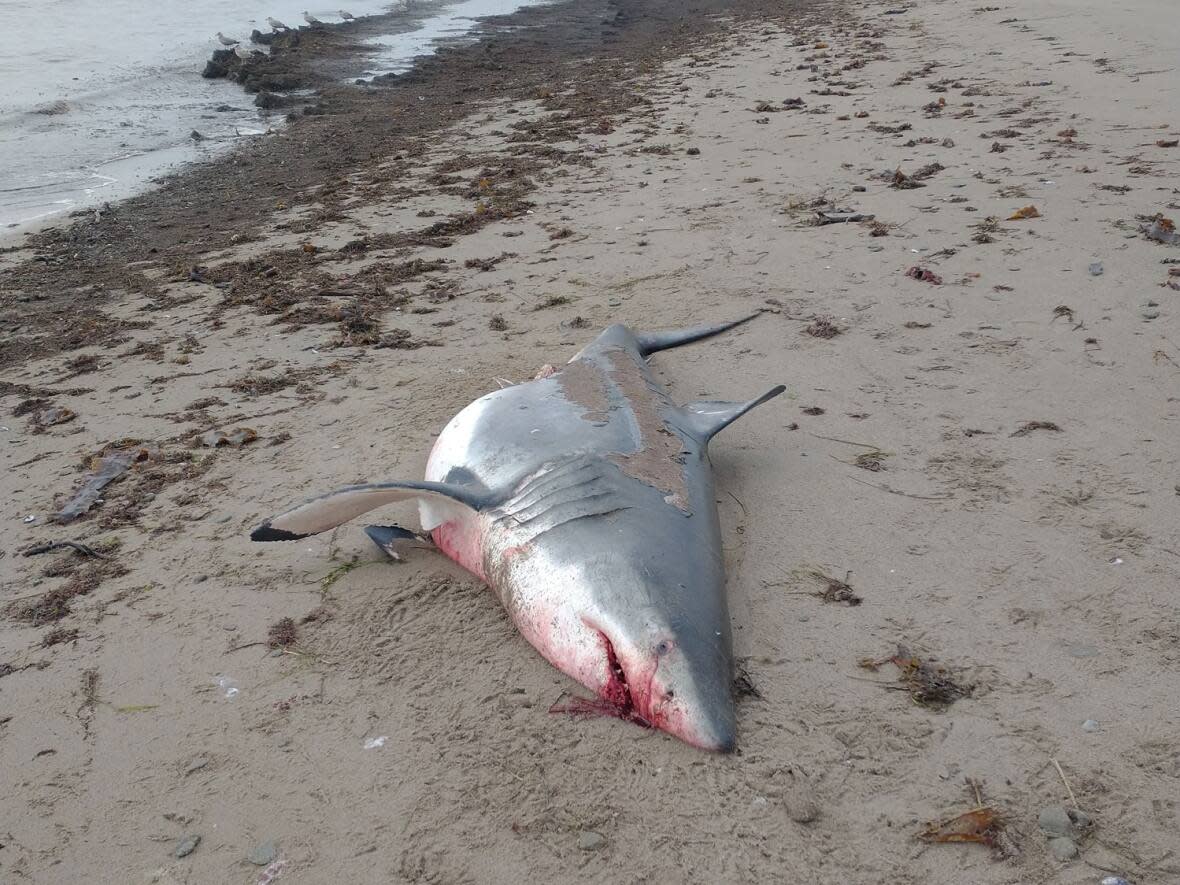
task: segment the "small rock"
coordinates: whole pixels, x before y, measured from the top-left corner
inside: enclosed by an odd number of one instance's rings
[[[1104,268],[1102,262],[1094,262],[1089,265],[1089,273],[1093,276],[1101,276],[1104,272]]]
[[[181,838],[174,850],[174,856],[177,858],[183,858],[193,853],[201,841],[201,836],[197,834],[190,834]]]
[[[582,831],[578,838],[578,848],[584,851],[594,851],[605,847],[606,843],[605,837],[598,833],[593,831]]]
[[[866,192],[867,188],[862,185],[855,185],[851,188],[853,192]]]
[[[1093,733],[1100,730],[1100,726],[1098,722],[1092,719],[1087,719],[1082,724],[1082,729],[1087,732]]]
[[[686,150],[686,154],[692,156],[700,155],[701,152],[699,148],[695,147],[691,147]]]
[[[1054,857],[1061,861],[1068,861],[1077,857],[1079,853],[1078,848],[1072,839],[1062,836],[1053,838],[1049,842],[1049,848]]]
[[[266,866],[273,862],[277,856],[277,847],[274,841],[265,841],[256,846],[248,855],[247,858],[250,863],[259,866]]]
[[[1042,831],[1052,837],[1062,837],[1071,835],[1073,831],[1073,821],[1068,810],[1064,806],[1054,805],[1043,808],[1039,815],[1038,823]]]
[[[185,772],[186,777],[206,767],[209,763],[209,759],[205,757],[197,757],[191,761]]]
[[[818,807],[807,791],[797,790],[787,790],[783,800],[784,807],[789,818],[795,823],[806,824],[814,821],[820,816]]]
[[[1104,878],[1100,881],[1100,885],[1130,885],[1129,881],[1120,876],[1109,876]]]

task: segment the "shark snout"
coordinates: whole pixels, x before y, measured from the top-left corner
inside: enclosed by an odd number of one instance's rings
[[[608,642],[613,670],[612,687],[607,698],[615,702],[621,698],[637,721],[672,734],[693,746],[712,751],[730,752],[735,748],[736,731],[731,672],[728,653],[718,644],[702,644],[661,631],[652,631],[642,643]]]
[[[693,746],[717,752],[732,752],[736,743],[735,713],[728,667],[704,669],[698,668],[674,650],[660,660],[650,684],[646,717],[652,725],[675,735]]]

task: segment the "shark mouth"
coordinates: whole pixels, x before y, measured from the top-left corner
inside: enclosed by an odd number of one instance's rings
[[[549,709],[550,713],[565,713],[576,716],[608,716],[631,722],[646,728],[654,727],[653,723],[641,713],[633,698],[629,682],[612,643],[605,633],[598,630],[606,654],[609,674],[607,684],[601,689],[598,698],[584,698],[576,695],[560,698]]]

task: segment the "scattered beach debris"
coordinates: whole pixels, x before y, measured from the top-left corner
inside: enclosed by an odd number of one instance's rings
[[[58,560],[45,571],[46,576],[53,577],[68,575],[68,580],[60,586],[8,608],[6,612],[17,620],[26,622],[35,627],[44,626],[62,619],[71,613],[73,600],[78,597],[88,595],[98,588],[104,579],[124,575],[128,569],[110,561],[99,561],[77,569],[67,561]]]
[[[884,464],[884,459],[891,456],[891,453],[876,449],[871,450],[857,455],[853,462],[856,467],[874,472],[879,472],[885,469]]]
[[[21,555],[28,557],[42,554],[59,549],[71,549],[83,556],[93,557],[99,559],[109,559],[108,555],[97,551],[84,543],[68,540],[61,540],[37,544],[22,550]]]
[[[76,641],[79,636],[79,630],[75,628],[69,628],[59,627],[53,629],[42,638],[40,645],[43,649],[52,647],[56,645]]]
[[[563,295],[550,295],[534,306],[533,310],[538,311],[560,306],[566,305],[571,303],[571,299],[567,296]]]
[[[77,414],[69,408],[54,405],[42,400],[33,400],[21,404],[14,410],[13,415],[24,414],[20,409],[29,403],[35,404],[31,411],[28,424],[36,433],[50,427],[70,422],[76,418]]]
[[[812,569],[807,572],[809,578],[820,583],[823,588],[810,594],[820,599],[825,603],[838,603],[853,607],[859,606],[863,601],[861,597],[855,593],[848,581],[851,575],[851,571],[847,572],[845,579],[841,580],[832,577],[816,569]]]
[[[994,850],[1000,850],[1004,821],[998,810],[991,806],[982,805],[945,820],[930,823],[918,836],[920,840],[933,843],[975,843],[984,845]]]
[[[1171,219],[1159,214],[1150,219],[1150,223],[1141,225],[1140,230],[1148,239],[1168,245],[1180,245],[1180,233],[1176,232],[1175,224]]]
[[[201,435],[200,440],[201,444],[208,447],[217,447],[225,445],[239,447],[255,441],[258,437],[257,432],[250,427],[238,427],[229,431],[217,430],[211,430]]]
[[[860,667],[876,672],[883,664],[891,663],[901,671],[899,676],[900,686],[883,686],[908,692],[912,700],[921,706],[933,709],[945,708],[961,698],[970,696],[975,688],[971,684],[959,684],[944,666],[913,656],[908,648],[899,644],[896,654],[879,660],[864,659],[859,662]]]
[[[113,451],[108,454],[92,459],[92,475],[65,505],[53,516],[57,522],[63,524],[70,522],[89,510],[98,502],[101,491],[108,485],[120,477],[136,463],[148,460],[152,453],[150,449],[135,443],[131,448]]]
[[[885,177],[890,181],[890,187],[897,189],[913,189],[925,187],[925,184],[922,183],[913,176],[903,173],[899,167],[890,173],[886,173]]]
[[[285,648],[295,644],[297,637],[297,628],[295,622],[289,617],[285,617],[271,625],[268,631],[267,647],[273,649]]]
[[[501,314],[494,314],[489,321],[489,330],[501,332],[507,331],[508,325],[504,318]]]
[[[256,885],[268,885],[281,876],[286,863],[283,859],[277,859],[259,873],[256,883]]]
[[[876,215],[852,211],[816,211],[815,225],[820,226],[832,224],[854,223],[873,220]]]
[[[943,281],[942,277],[930,270],[916,265],[909,268],[905,273],[905,275],[914,279],[936,285],[941,285]]]
[[[830,316],[818,316],[806,327],[802,331],[803,333],[817,338],[830,339],[840,335],[843,331]]]
[[[743,662],[739,661],[735,666],[735,676],[733,682],[734,693],[737,698],[742,698],[749,697],[761,699],[762,695],[752,678],[747,668]]]
[[[1043,421],[1031,421],[1025,423],[1009,436],[1014,437],[1024,436],[1036,431],[1042,430],[1054,432],[1061,432],[1061,428],[1053,422]]]
[[[1042,215],[1034,205],[1028,205],[1015,211],[1007,220],[1021,220],[1038,218]]]

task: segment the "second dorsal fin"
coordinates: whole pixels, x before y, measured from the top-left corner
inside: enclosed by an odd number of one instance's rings
[[[718,432],[752,409],[783,393],[786,388],[782,385],[778,385],[757,398],[744,403],[721,401],[698,401],[684,405],[682,409],[688,416],[688,427],[697,437],[706,442]]]

